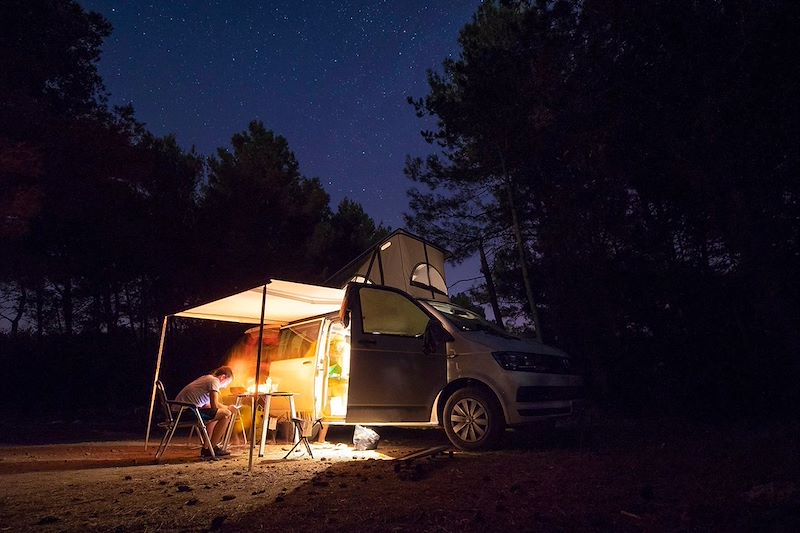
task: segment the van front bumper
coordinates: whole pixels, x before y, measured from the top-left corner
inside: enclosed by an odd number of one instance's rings
[[[578,417],[586,410],[585,390],[583,386],[522,386],[517,389],[516,400],[508,411],[510,425],[522,424],[549,418]]]
[[[516,398],[516,403],[529,403],[547,401],[582,400],[585,396],[585,391],[582,385],[575,386],[570,385],[566,386],[522,386],[517,389]]]

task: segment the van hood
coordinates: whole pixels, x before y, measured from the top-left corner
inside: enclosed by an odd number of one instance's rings
[[[462,331],[458,333],[467,340],[473,343],[481,345],[490,351],[514,351],[530,353],[534,353],[564,357],[570,357],[564,352],[554,347],[542,343],[534,339],[520,339],[503,337],[480,331]]]

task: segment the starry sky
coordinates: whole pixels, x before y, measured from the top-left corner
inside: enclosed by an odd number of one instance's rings
[[[184,149],[194,145],[201,154],[212,155],[218,147],[228,147],[232,134],[245,129],[250,120],[259,119],[270,129],[286,137],[299,160],[303,175],[321,178],[335,205],[345,196],[360,202],[376,220],[397,227],[403,224],[399,214],[406,208],[405,191],[411,183],[401,174],[406,154],[424,154],[431,150],[418,133],[426,125],[406,102],[406,97],[427,94],[426,69],[439,69],[444,58],[458,54],[457,33],[479,5],[479,0],[418,1],[410,0],[345,2],[332,1],[210,2],[131,2],[84,0],[82,6],[102,13],[115,27],[105,44],[99,68],[114,104],[133,102],[138,117],[156,134],[174,133]]]
[[[267,128],[286,137],[300,164],[302,175],[319,178],[330,196],[333,210],[345,196],[360,203],[374,220],[392,228],[403,227],[402,213],[408,210],[406,191],[412,184],[402,173],[406,155],[425,155],[433,150],[418,133],[432,124],[416,117],[406,98],[423,96],[428,93],[427,69],[440,70],[443,59],[458,56],[457,34],[480,5],[480,0],[425,0],[321,1],[281,0],[244,2],[224,1],[134,1],[78,0],[85,9],[100,12],[115,28],[105,42],[99,68],[113,104],[133,104],[137,116],[154,135],[175,134],[180,145],[208,156],[221,147],[229,147],[232,134],[245,130],[251,120],[261,120]],[[448,272],[448,283],[457,280]]]

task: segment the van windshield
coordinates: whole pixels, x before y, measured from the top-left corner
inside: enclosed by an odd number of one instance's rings
[[[517,338],[495,324],[487,320],[478,314],[470,310],[448,302],[426,300],[426,303],[444,315],[448,321],[461,331],[480,331],[507,338]]]

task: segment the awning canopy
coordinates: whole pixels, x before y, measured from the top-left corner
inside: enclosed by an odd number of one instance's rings
[[[339,310],[344,296],[344,289],[340,289],[278,280],[269,280],[267,286],[264,324],[284,324],[300,319],[323,314]],[[174,316],[252,324],[260,323],[263,285],[192,308],[174,314]]]

